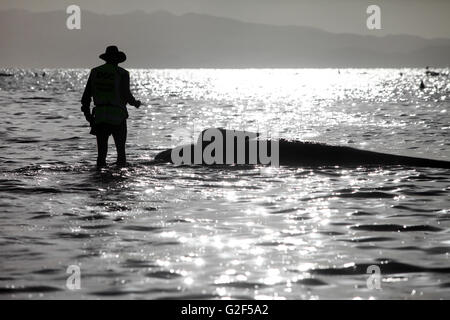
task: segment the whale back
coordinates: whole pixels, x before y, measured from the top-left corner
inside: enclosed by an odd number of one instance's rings
[[[346,146],[327,145],[323,143],[284,139],[270,140],[261,138],[259,133],[218,128],[203,130],[196,143],[179,147],[174,151],[179,151],[181,156],[185,152],[189,151],[191,155],[191,164],[207,164],[203,161],[196,163],[194,156],[195,152],[202,152],[217,139],[221,139],[222,157],[218,164],[264,164],[260,156],[260,151],[262,147],[268,156],[272,157],[272,149],[278,152],[278,164],[290,166],[308,166],[312,167],[325,166],[389,166],[398,165],[416,167],[433,167],[450,169],[450,161],[445,161],[428,159],[395,155],[358,149]],[[172,162],[172,149],[168,149],[159,153],[154,159],[160,162]],[[245,163],[238,162],[238,150],[246,152],[243,158]],[[250,155],[256,151],[256,159]],[[229,157],[229,152],[233,152],[233,157]],[[277,149],[272,142],[277,143]],[[215,156],[215,149],[211,154]]]

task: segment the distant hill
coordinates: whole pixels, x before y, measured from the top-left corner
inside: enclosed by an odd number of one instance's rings
[[[66,25],[67,14],[63,11],[57,12],[35,13],[19,10],[0,11],[0,67],[90,67],[99,63],[98,55],[103,52],[107,44],[116,44],[127,53],[128,59],[125,65],[129,67],[177,68],[204,67],[230,68],[287,67],[397,67],[450,66],[450,39],[428,39],[405,35],[395,35],[382,37],[329,33],[316,28],[292,26],[276,26],[242,22],[232,19],[196,14],[175,15],[165,12],[145,13],[139,12],[117,15],[103,15],[82,11],[82,30],[67,30]]]

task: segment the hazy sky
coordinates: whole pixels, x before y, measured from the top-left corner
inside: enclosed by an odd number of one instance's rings
[[[450,0],[302,0],[94,0],[0,0],[0,10],[15,8],[37,11],[64,10],[70,4],[78,4],[82,10],[88,10],[100,13],[110,14],[141,10],[148,12],[160,10],[166,10],[176,14],[180,14],[189,12],[202,13],[235,18],[244,21],[274,24],[312,26],[335,32],[344,32],[364,34],[375,34],[366,28],[366,9],[368,5],[373,4],[380,5],[381,11],[382,31],[376,31],[375,35],[394,34],[411,34],[429,38],[440,37],[450,38]]]

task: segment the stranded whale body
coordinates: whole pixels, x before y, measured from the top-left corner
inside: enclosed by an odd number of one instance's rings
[[[178,165],[249,165],[254,164],[263,165],[306,166],[310,167],[325,166],[389,166],[398,165],[414,167],[450,168],[450,161],[445,161],[388,154],[384,153],[361,150],[352,147],[328,145],[320,143],[281,139],[262,139],[259,134],[250,132],[212,128],[203,131],[195,144],[185,145],[163,151],[156,155],[155,160],[159,162],[166,162]]]

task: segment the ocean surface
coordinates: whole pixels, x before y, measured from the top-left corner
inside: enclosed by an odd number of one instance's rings
[[[446,169],[399,167],[366,168],[220,167],[176,167],[170,164],[153,165],[151,161],[158,152],[190,140],[195,133],[209,127],[266,131],[276,129],[282,137],[320,142],[404,155],[450,160],[450,69],[441,69],[444,75],[426,77],[424,69],[391,69],[131,70],[132,91],[145,105],[138,109],[129,106],[127,153],[130,166],[123,168],[114,167],[115,149],[110,139],[109,167],[100,171],[95,169],[96,143],[80,110],[80,101],[88,70],[73,69],[20,70],[2,70],[15,75],[0,79],[0,298],[135,299],[421,299],[450,298],[450,171]],[[370,266],[378,266],[380,273],[371,274]],[[418,90],[422,79],[427,88]],[[75,286],[79,274],[80,290]]]

